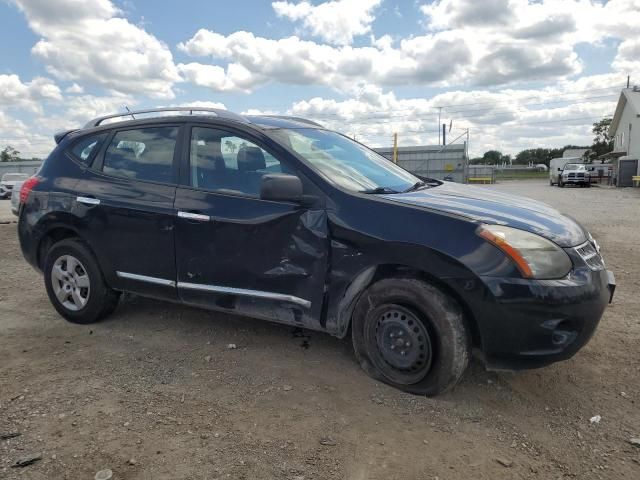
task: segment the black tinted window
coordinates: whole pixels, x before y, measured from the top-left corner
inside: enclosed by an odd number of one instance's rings
[[[167,183],[173,182],[173,160],[176,141],[178,133],[178,127],[154,127],[118,132],[113,138],[105,154],[103,171],[108,174],[121,177]]]
[[[72,155],[80,162],[88,165],[93,157],[93,154],[99,150],[100,146],[106,137],[106,132],[101,134],[84,137],[74,144],[71,150]]]
[[[282,173],[283,168],[278,160],[263,149],[249,140],[224,131],[209,128],[193,127],[192,132],[190,154],[190,170],[192,186],[209,190],[223,191],[259,197],[262,175],[269,173]]]

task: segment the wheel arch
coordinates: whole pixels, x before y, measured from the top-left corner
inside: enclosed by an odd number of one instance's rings
[[[337,335],[341,338],[346,337],[351,327],[352,318],[355,307],[363,292],[370,286],[380,280],[392,278],[411,278],[420,280],[435,286],[451,297],[462,309],[465,323],[471,335],[473,346],[481,348],[482,342],[478,323],[472,310],[461,294],[454,288],[426,270],[398,263],[382,263],[361,270],[351,281],[339,306],[337,314],[338,330]]]
[[[46,254],[54,244],[62,240],[70,238],[82,238],[78,232],[73,228],[66,225],[56,225],[54,224],[49,226],[44,231],[39,240],[36,251],[37,255],[36,259],[38,267],[42,270]]]

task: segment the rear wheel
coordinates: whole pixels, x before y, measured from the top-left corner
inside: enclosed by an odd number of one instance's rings
[[[74,323],[86,324],[98,321],[113,312],[117,305],[119,298],[119,293],[109,288],[104,281],[102,273],[92,253],[86,245],[78,239],[65,239],[53,245],[48,252],[44,264],[44,278],[46,290],[51,302],[61,316]]]
[[[393,278],[379,281],[367,289],[358,302],[354,311],[352,333],[355,355],[362,367],[370,376],[407,392],[426,395],[436,395],[447,390],[456,384],[467,367],[470,356],[470,337],[465,325],[462,311],[456,302],[433,285],[414,279]]]

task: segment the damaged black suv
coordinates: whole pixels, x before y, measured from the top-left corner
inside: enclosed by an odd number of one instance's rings
[[[115,310],[122,291],[240,314],[352,338],[357,360],[369,375],[406,391],[433,396],[456,384],[468,365],[472,347],[476,347],[489,368],[512,369],[539,367],[571,356],[588,341],[613,293],[613,275],[606,270],[596,242],[578,223],[543,204],[478,188],[416,177],[359,143],[305,119],[269,116],[240,116],[227,111],[186,107],[117,114],[94,119],[81,129],[55,135],[57,145],[37,175],[25,181],[21,191],[19,237],[25,259],[44,274],[45,288],[55,309],[70,322],[87,323],[99,320]]]

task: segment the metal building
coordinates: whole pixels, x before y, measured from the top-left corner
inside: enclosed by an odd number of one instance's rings
[[[398,147],[398,164],[407,170],[419,176],[428,177],[438,179],[446,179],[461,183],[466,182],[467,172],[466,146],[463,142],[462,144],[451,144],[444,146],[437,145],[429,146],[420,146]],[[393,148],[375,148],[374,150],[390,160],[393,160]]]
[[[0,177],[6,173],[23,173],[31,175],[35,174],[39,169],[43,161],[35,160],[37,161],[29,161],[7,162],[0,162]]]

